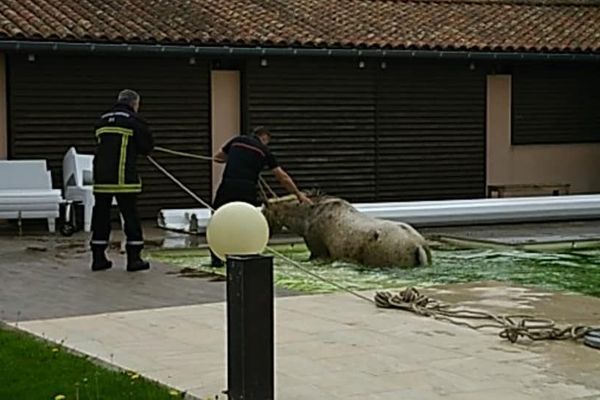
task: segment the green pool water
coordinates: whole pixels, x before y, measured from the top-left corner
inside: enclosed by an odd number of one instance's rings
[[[434,262],[431,267],[410,269],[375,269],[339,262],[328,264],[318,264],[307,261],[309,254],[304,245],[277,246],[277,249],[292,259],[300,262],[307,269],[325,278],[352,289],[377,289],[396,288],[409,285],[422,286],[449,283],[459,283],[496,280],[559,290],[576,292],[600,297],[600,249],[574,252],[532,252],[516,250],[495,250],[487,249],[465,250],[456,249],[434,250],[433,255]],[[275,281],[277,286],[308,293],[324,293],[337,291],[338,289],[306,274],[287,262],[276,258],[275,263]],[[150,253],[150,258],[179,267],[186,267],[224,275],[224,269],[215,269],[206,266],[210,261],[206,250],[163,250]]]

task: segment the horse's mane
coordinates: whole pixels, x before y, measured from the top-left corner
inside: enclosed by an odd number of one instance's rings
[[[313,200],[313,201],[317,202],[328,199],[332,198],[332,196],[327,195],[327,194],[319,189],[312,189],[306,192],[307,196]]]
[[[347,203],[344,199],[326,194],[326,193],[318,189],[311,189],[305,192],[307,196],[316,204],[321,205],[331,203],[342,202]],[[269,199],[267,205],[275,204],[285,202],[297,201],[296,195],[287,195],[285,196]]]
[[[318,202],[323,200],[333,198],[327,195],[323,192],[318,189],[312,189],[305,192],[305,194],[315,202]],[[284,196],[269,199],[268,202],[270,204],[297,200],[296,196],[292,194]]]
[[[322,191],[318,189],[312,189],[305,192],[306,195],[313,201],[315,206],[319,209],[323,206],[327,206],[332,204],[343,205],[353,208],[351,204],[347,201],[342,198],[334,196],[329,195]],[[297,202],[297,199],[295,195],[286,195],[286,196],[269,199],[267,204],[265,206],[268,210],[269,206],[284,203],[288,203]]]

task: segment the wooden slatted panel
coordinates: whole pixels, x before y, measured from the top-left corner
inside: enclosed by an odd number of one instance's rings
[[[142,97],[140,114],[148,121],[157,145],[206,155],[210,154],[209,105],[209,71],[207,63],[189,65],[186,59],[150,59],[103,57],[75,57],[39,55],[34,62],[28,62],[25,56],[16,55],[10,57],[10,135],[11,139],[10,156],[15,159],[46,158],[51,169],[55,188],[62,188],[62,159],[69,147],[75,146],[80,153],[93,153],[95,141],[93,127],[99,115],[111,106],[119,90],[125,88],[137,90]],[[167,207],[196,207],[197,204],[140,156],[139,171],[144,184],[144,192],[140,198],[140,212],[144,218],[155,218],[158,210]],[[154,156],[178,178],[205,199],[210,199],[211,165],[207,162],[167,156],[155,152]]]
[[[371,201],[375,199],[375,133],[374,85],[372,73],[366,69],[360,69],[355,61],[349,60],[323,61],[270,59],[267,67],[261,67],[258,60],[249,60],[247,66],[247,120],[251,128],[261,125],[271,128],[274,135],[271,148],[283,167],[288,170],[302,189],[321,189],[331,194],[343,197],[352,201]]]
[[[482,70],[470,70],[466,63],[427,63],[397,60],[387,63],[387,68],[378,73],[377,94],[377,198],[382,201],[423,200],[477,198],[485,196],[485,76]]]
[[[600,141],[600,67],[596,65],[589,66],[547,66],[538,64],[519,66],[514,69],[512,79],[513,119],[513,144],[546,144],[596,142]]]

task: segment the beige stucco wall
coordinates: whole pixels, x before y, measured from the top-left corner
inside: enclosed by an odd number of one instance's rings
[[[211,102],[212,128],[212,148],[213,154],[216,154],[225,143],[233,137],[240,134],[241,123],[240,96],[240,76],[239,71],[212,71],[211,80],[211,89],[212,97]],[[220,182],[223,169],[223,165],[213,163],[212,178],[214,195]]]
[[[6,77],[5,58],[4,54],[0,54],[0,159],[7,159],[7,145],[8,141],[7,128],[7,111],[6,88]]]
[[[487,81],[487,181],[488,185],[501,184],[545,184],[566,183],[571,184],[571,193],[585,193],[600,192],[600,144],[532,145],[511,146],[511,75],[490,75]]]

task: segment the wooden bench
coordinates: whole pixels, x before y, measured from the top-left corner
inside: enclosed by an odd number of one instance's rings
[[[566,195],[570,193],[570,184],[506,184],[504,185],[488,185],[488,198],[497,197],[495,198],[509,197],[507,194],[526,196],[543,195],[553,195],[551,196]]]

